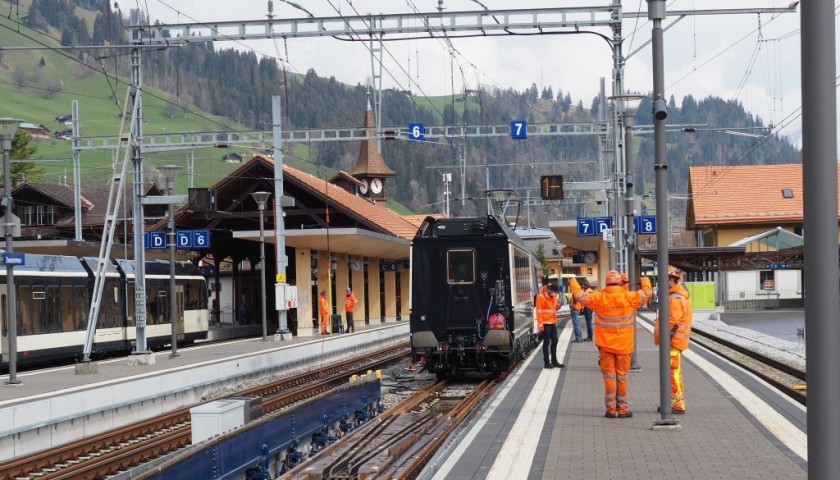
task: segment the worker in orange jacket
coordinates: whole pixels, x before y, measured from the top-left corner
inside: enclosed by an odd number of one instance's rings
[[[629,285],[629,278],[628,273],[625,272],[621,273],[621,285],[622,287],[625,291],[629,291],[630,286]]]
[[[347,326],[345,333],[350,333],[348,332],[354,331],[354,317],[353,315],[354,309],[357,303],[357,299],[353,292],[348,286],[346,289],[345,302],[345,314],[346,318]]]
[[[672,412],[676,414],[685,414],[685,392],[681,367],[681,361],[682,351],[688,349],[693,317],[693,308],[687,291],[681,281],[681,271],[670,265],[668,270],[669,282],[669,314],[670,348],[671,400]],[[659,336],[660,320],[658,316],[655,323],[654,340],[655,345],[659,345]]]
[[[621,276],[616,270],[609,270],[605,280],[606,286],[601,292],[585,292],[581,300],[584,307],[590,308],[597,316],[595,320],[595,343],[599,350],[599,362],[604,382],[606,411],[605,418],[628,418],[633,416],[628,403],[628,373],[631,363],[631,356],[633,351],[634,317],[635,311],[647,302],[651,292],[645,290],[625,291],[621,285]]]
[[[570,302],[570,310],[574,336],[574,342],[579,343],[583,342],[582,331],[580,321],[580,314],[581,306],[579,300],[582,290],[582,289],[576,278],[572,277],[569,281],[570,297],[569,304]]]
[[[328,321],[331,309],[327,298],[326,291],[322,290],[320,293],[319,304],[320,330],[320,335],[326,335],[329,333],[328,326]]]
[[[558,294],[559,290],[558,284],[550,283],[537,295],[535,304],[538,327],[543,339],[543,346],[544,368],[548,369],[553,368],[562,368],[566,366],[557,360],[557,352],[558,334],[556,326],[557,316],[557,311],[559,308]]]

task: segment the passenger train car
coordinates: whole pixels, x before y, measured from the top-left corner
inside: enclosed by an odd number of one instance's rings
[[[64,358],[80,358],[83,350],[93,288],[96,259],[65,256],[26,254],[24,265],[14,267],[14,281],[16,296],[18,364],[36,363]],[[93,348],[95,354],[131,351],[136,339],[134,315],[134,261],[119,260],[108,271],[102,297]],[[177,262],[175,270],[177,318],[176,329],[179,341],[187,344],[207,337],[209,323],[208,298],[206,280],[190,262]],[[147,343],[150,348],[161,347],[171,341],[171,329],[169,321],[169,262],[147,261],[146,266],[147,314]],[[7,311],[8,284],[6,267],[0,262],[0,324],[3,328],[0,343],[3,370],[8,369],[9,353]]]
[[[412,351],[415,357],[425,357],[425,368],[439,377],[470,371],[500,372],[506,369],[533,344],[533,309],[541,268],[539,263],[517,235],[501,220],[493,216],[481,218],[437,219],[429,217],[423,222],[411,245],[410,324]]]

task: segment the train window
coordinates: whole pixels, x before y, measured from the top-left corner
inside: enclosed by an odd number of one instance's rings
[[[75,301],[73,287],[69,285],[64,285],[60,287],[60,298],[62,307],[60,313],[60,317],[61,329],[64,331],[71,331],[75,330],[75,327],[73,319],[77,312],[78,307]]]
[[[45,323],[49,332],[59,332],[62,330],[60,301],[59,290],[58,286],[51,286],[46,288],[45,309]]]
[[[475,283],[475,251],[472,249],[454,249],[447,251],[447,276],[449,284],[468,284]]]
[[[74,288],[75,292],[74,299],[76,308],[74,311],[74,315],[75,323],[73,329],[76,330],[85,330],[87,327],[87,318],[90,308],[90,302],[89,298],[90,292],[86,287],[76,286]]]

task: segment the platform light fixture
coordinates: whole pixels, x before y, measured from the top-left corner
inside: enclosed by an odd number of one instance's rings
[[[260,237],[260,274],[261,296],[261,314],[263,342],[267,342],[267,328],[266,305],[266,289],[265,272],[266,268],[265,257],[265,244],[264,221],[264,211],[268,200],[271,195],[269,192],[260,191],[251,193],[252,198],[256,201],[259,211]]]

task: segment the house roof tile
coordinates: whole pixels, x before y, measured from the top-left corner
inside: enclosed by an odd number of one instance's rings
[[[302,187],[344,208],[362,221],[369,224],[386,233],[406,239],[412,239],[416,233],[417,227],[394,211],[388,208],[383,204],[374,203],[364,198],[351,193],[320,178],[288,166],[284,164],[283,169],[284,178],[288,177],[288,181],[293,181]],[[273,164],[273,158],[257,154],[255,157]]]
[[[689,168],[689,207],[690,227],[720,224],[753,223],[801,222],[804,216],[803,199],[802,164],[784,164],[782,165],[716,166],[697,166]],[[789,198],[785,198],[784,190],[788,190]]]

